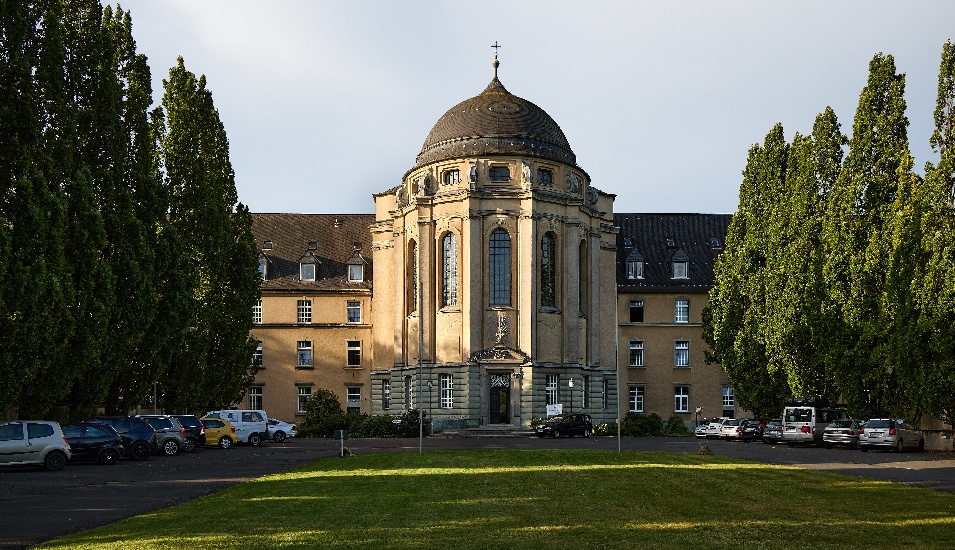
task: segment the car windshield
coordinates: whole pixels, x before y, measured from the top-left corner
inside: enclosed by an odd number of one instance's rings
[[[849,420],[835,420],[830,423],[829,427],[840,428],[846,428],[851,427],[853,421]]]
[[[787,411],[786,418],[786,422],[811,422],[812,416],[812,409],[806,408],[795,408]]]
[[[893,426],[894,422],[888,419],[881,420],[871,420],[866,423],[866,428],[889,428]]]

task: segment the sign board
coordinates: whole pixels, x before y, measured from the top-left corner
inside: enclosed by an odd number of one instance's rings
[[[562,415],[562,404],[552,404],[546,406],[546,413],[548,417]]]
[[[348,438],[348,431],[346,430],[335,430],[334,432],[334,436],[333,436],[335,440],[347,440]]]

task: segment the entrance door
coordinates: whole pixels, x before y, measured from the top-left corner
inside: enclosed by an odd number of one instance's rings
[[[510,400],[510,393],[509,388],[504,388],[497,387],[491,388],[490,395],[490,399],[489,424],[510,424],[509,404]]]

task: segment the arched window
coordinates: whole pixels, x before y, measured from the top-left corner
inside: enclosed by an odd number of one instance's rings
[[[408,279],[410,283],[408,290],[409,294],[406,301],[409,305],[408,312],[411,313],[417,311],[418,299],[418,258],[416,242],[412,241],[409,244],[409,251],[408,264],[409,268]]]
[[[541,305],[545,307],[556,307],[556,251],[555,240],[552,234],[549,233],[544,235],[541,241]]]
[[[588,314],[587,307],[589,299],[587,281],[588,283],[589,259],[587,245],[586,241],[581,241],[579,247],[578,286],[579,310],[582,315]]]
[[[491,232],[489,244],[489,265],[490,271],[489,302],[491,306],[506,306],[511,304],[511,263],[510,252],[511,246],[509,234],[501,228]]]
[[[442,243],[442,282],[443,286],[442,299],[442,307],[456,306],[458,301],[457,252],[457,243],[456,236],[453,232],[449,232],[444,237]]]

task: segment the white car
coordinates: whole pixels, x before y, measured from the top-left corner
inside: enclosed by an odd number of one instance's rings
[[[720,427],[719,433],[719,437],[726,440],[737,439],[742,439],[742,421],[739,419],[725,419]]]
[[[50,421],[19,421],[0,422],[0,465],[40,465],[51,471],[61,470],[72,456],[72,450],[67,439],[63,435],[62,429],[59,423]]]
[[[269,435],[272,440],[276,442],[281,442],[290,437],[295,437],[297,433],[297,428],[295,424],[288,423],[274,418],[269,418],[268,421],[269,431]]]
[[[239,442],[246,442],[252,446],[256,446],[260,445],[262,441],[269,439],[268,428],[267,415],[264,410],[241,410],[229,409],[225,410],[211,411],[206,413],[202,418],[220,418],[228,421],[234,426],[236,435]]]
[[[723,422],[729,418],[726,417],[718,417],[703,422],[693,431],[697,438],[714,439],[720,437],[720,428]]]

